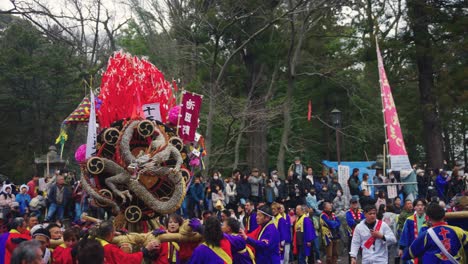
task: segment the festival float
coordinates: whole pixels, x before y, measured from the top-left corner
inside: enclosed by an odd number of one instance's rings
[[[206,153],[201,135],[196,132],[202,99],[201,95],[178,90],[176,83],[167,81],[161,71],[147,60],[138,58],[122,52],[117,52],[109,60],[107,68],[103,75],[99,93],[95,99],[92,90],[89,99],[90,106],[87,144],[80,146],[74,155],[80,165],[82,186],[94,203],[113,215],[116,229],[125,229],[132,232],[147,232],[159,227],[157,216],[172,213],[179,209],[184,199],[195,167],[203,167],[202,158]],[[178,93],[182,99],[180,105],[176,104]]]

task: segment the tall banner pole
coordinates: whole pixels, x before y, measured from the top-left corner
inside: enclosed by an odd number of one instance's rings
[[[377,37],[376,39],[376,48],[378,64],[379,78],[382,102],[382,109],[385,125],[384,124],[385,130],[386,144],[388,144],[388,154],[390,158],[390,168],[397,171],[406,170],[411,170],[411,167],[406,149],[396,108],[393,98],[391,90],[384,67],[383,61],[378,44]]]

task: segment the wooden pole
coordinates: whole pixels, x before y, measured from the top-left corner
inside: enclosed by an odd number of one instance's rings
[[[50,165],[49,158],[49,153],[45,154],[47,155],[46,168],[47,171],[45,177],[49,177],[50,175],[50,167],[49,163]]]
[[[383,174],[386,178],[386,144],[383,144]]]

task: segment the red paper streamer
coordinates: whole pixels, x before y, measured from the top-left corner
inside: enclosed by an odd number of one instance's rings
[[[175,98],[173,94],[171,83],[165,80],[163,73],[155,66],[146,60],[133,57],[129,54],[121,52],[116,52],[109,60],[107,69],[102,78],[100,93],[98,97],[102,100],[102,104],[97,114],[101,128],[109,127],[112,122],[126,118],[145,118],[144,114],[142,111],[142,105],[150,103],[160,103],[160,110],[162,122],[166,122],[168,112],[175,104]]]
[[[308,117],[307,117],[309,122],[310,122],[312,114],[312,105],[311,100],[309,100],[308,105]]]

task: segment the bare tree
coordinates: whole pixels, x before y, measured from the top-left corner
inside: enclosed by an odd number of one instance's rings
[[[110,54],[117,49],[115,38],[117,32],[130,20],[116,21],[115,15],[108,8],[104,6],[101,0],[95,0],[86,2],[78,0],[66,0],[59,2],[54,2],[53,6],[48,5],[45,0],[33,0],[21,1],[9,0],[13,7],[9,10],[3,11],[5,13],[19,15],[33,23],[44,34],[51,38],[69,45],[75,49],[77,54],[85,58],[85,62],[82,66],[82,70],[86,71],[90,70],[92,75],[104,66]]]

